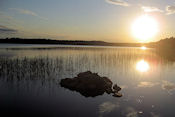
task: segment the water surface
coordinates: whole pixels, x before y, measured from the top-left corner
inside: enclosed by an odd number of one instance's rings
[[[148,49],[144,50],[139,48],[107,47],[81,46],[56,46],[44,45],[37,46],[29,45],[27,46],[23,45],[19,47],[19,45],[8,45],[1,47],[0,52],[0,108],[3,113],[10,112],[21,116],[32,115],[60,116],[93,117],[99,116],[108,117],[174,117],[175,113],[173,109],[175,108],[175,92],[174,94],[175,86],[175,62],[161,57],[157,54],[154,49]],[[73,92],[67,89],[60,87],[59,83],[62,78],[74,78],[78,73],[88,71],[88,70],[97,73],[101,76],[108,76],[114,84],[116,83],[123,88],[122,89],[123,97],[117,98],[106,94],[95,97],[85,97],[77,92]]]

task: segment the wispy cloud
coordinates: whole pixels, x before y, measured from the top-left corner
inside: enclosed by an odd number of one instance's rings
[[[0,33],[9,33],[13,34],[19,31],[17,31],[17,30],[9,28],[5,26],[0,25]]]
[[[48,19],[43,17],[32,11],[24,9],[16,8],[9,8],[10,10],[14,10],[21,14],[29,15],[37,17],[44,20],[48,20]]]
[[[23,9],[15,8],[10,8],[11,10],[15,10],[22,14],[30,15],[35,16],[39,16],[37,14],[31,11]]]
[[[170,15],[175,13],[175,6],[168,6],[167,5],[166,10],[167,13],[165,14]]]
[[[0,21],[1,31],[1,35],[3,33],[4,34],[8,34],[9,37],[9,34],[13,34],[14,36],[14,32],[16,34],[20,34],[21,30],[25,29],[24,28],[23,24],[25,23],[21,20],[19,19],[17,19],[14,17],[8,14],[8,12],[0,11]],[[14,28],[10,31],[11,30],[7,31],[4,31],[4,29],[12,29],[8,27],[12,27]]]
[[[145,12],[164,12],[164,11],[156,7],[146,6],[142,6],[141,9]]]
[[[126,7],[131,5],[127,2],[122,0],[106,0],[108,3],[116,5],[125,6]]]
[[[13,19],[13,17],[6,15],[6,13],[2,11],[0,11],[0,15],[1,19],[4,19],[9,20]]]

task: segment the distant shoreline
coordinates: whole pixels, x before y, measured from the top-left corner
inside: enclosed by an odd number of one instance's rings
[[[21,49],[26,50],[31,49],[29,50],[33,49],[31,50],[44,49],[66,49],[70,48],[73,49],[71,48],[78,49],[108,49],[123,48],[136,48],[140,49],[140,47],[136,47],[122,46],[105,46],[97,45],[99,46],[93,45],[67,45],[51,44],[6,44],[8,43],[1,44],[0,42],[0,50],[2,49],[15,50],[19,50]],[[152,48],[146,47],[148,48],[146,49],[154,49]]]
[[[43,39],[29,39],[13,38],[7,39],[9,38],[5,39],[0,39],[0,44],[42,44],[47,45],[45,44],[54,45],[75,45],[90,46],[113,46],[128,47],[137,47],[146,46],[152,48],[153,48],[155,43],[112,43],[101,41],[90,41],[74,40],[59,40]]]
[[[144,46],[148,48],[153,48],[157,51],[154,51],[159,55],[173,61],[175,60],[175,48],[174,50],[175,44],[175,38],[173,37],[169,38],[163,39],[157,42],[143,43],[112,43],[101,41],[85,41],[77,40],[73,41],[69,40],[60,40],[42,39],[24,39],[16,38],[4,39],[0,39],[0,43],[1,45],[0,49],[31,49],[29,48],[38,49],[55,49],[60,48],[64,49],[64,44],[65,46],[84,47],[88,47],[92,46],[96,47],[95,46],[99,48],[108,47],[140,47]],[[18,46],[6,47],[5,44],[19,44]],[[21,44],[33,44],[30,46],[25,46]],[[4,47],[2,46],[4,43]],[[42,46],[44,45],[45,47]],[[99,47],[102,46],[104,47]]]

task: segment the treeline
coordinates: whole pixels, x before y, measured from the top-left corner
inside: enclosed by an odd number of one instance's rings
[[[101,41],[91,41],[75,40],[59,40],[43,39],[28,39],[16,38],[12,38],[0,39],[0,43],[4,43],[21,44],[53,44],[70,45],[89,45],[106,46],[122,46],[133,47],[137,47],[144,46],[154,48],[165,50],[166,49],[170,50],[174,48],[175,46],[175,38],[173,37],[169,37],[171,38],[166,38],[161,40],[157,42],[145,43],[112,43]]]
[[[21,44],[59,44],[74,45],[105,45],[106,43],[107,42],[99,41],[83,41],[79,40],[81,41],[75,40],[76,41],[64,40],[59,40],[43,39],[30,39],[14,38],[7,38],[5,39],[0,39],[0,43],[6,43]]]
[[[175,38],[173,37],[169,37],[171,38],[167,38],[160,40],[158,43],[157,41],[156,48],[163,49],[170,49],[175,50],[174,47],[175,49]]]
[[[105,46],[126,46],[135,47],[139,46],[138,47],[142,45],[139,43],[112,43],[101,41],[91,41],[75,40],[59,40],[43,39],[30,39],[14,38],[7,38],[5,39],[0,39],[0,43],[5,43],[20,44],[55,44],[70,45],[90,45]]]
[[[163,39],[155,43],[157,44],[155,46],[156,50],[157,54],[158,54],[162,57],[172,61],[175,61],[175,38],[174,37],[170,37],[170,38]]]
[[[156,49],[162,52],[169,53],[170,53],[174,55],[175,57],[175,38],[174,37],[170,37],[170,38],[163,39],[158,42],[157,43],[155,48],[158,48]]]

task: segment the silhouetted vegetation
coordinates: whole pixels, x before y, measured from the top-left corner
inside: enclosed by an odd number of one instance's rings
[[[43,39],[29,39],[13,38],[7,38],[5,39],[0,39],[0,43],[7,43],[22,44],[57,44],[72,45],[104,45],[108,44],[108,43],[101,41],[83,41],[79,40],[81,41],[75,40],[71,41],[69,40],[59,40]]]
[[[4,39],[0,39],[0,43],[5,43],[20,44],[53,44],[68,45],[89,45],[104,46],[124,46],[135,47],[139,47],[143,44],[139,43],[112,43],[101,41],[91,41],[75,40],[59,40],[43,39],[29,39],[13,38],[8,38]]]
[[[156,46],[156,48],[162,51],[170,51],[174,52],[175,50],[175,49],[173,49],[175,46],[175,38],[174,37],[170,37],[170,38],[163,39],[157,42],[155,46]]]
[[[4,43],[21,44],[52,44],[69,45],[89,45],[110,46],[120,46],[135,47],[139,47],[144,45],[144,46],[152,48],[156,48],[161,50],[165,50],[166,52],[166,50],[171,51],[175,44],[175,38],[173,37],[169,37],[171,38],[166,38],[161,40],[157,42],[143,43],[112,43],[101,41],[91,41],[75,40],[59,40],[43,39],[28,39],[16,38],[12,38],[0,39],[0,43]]]
[[[18,58],[12,59],[5,57],[0,57],[0,77],[3,78],[5,79],[3,80],[14,81],[20,81],[25,79],[26,80],[41,80],[39,79],[46,80],[54,80],[55,76],[60,76],[60,71],[58,70],[62,70],[62,60],[60,59],[52,59],[47,57],[43,58],[44,57],[35,58],[31,58],[31,59],[26,57],[22,58]],[[54,68],[53,66],[54,63]]]
[[[158,54],[163,57],[167,59],[172,60],[174,61],[175,59],[175,38],[173,37],[169,37],[171,38],[168,38],[161,40],[158,42],[157,42],[155,46],[157,54]]]

